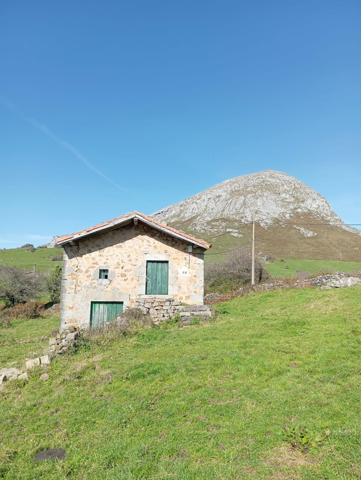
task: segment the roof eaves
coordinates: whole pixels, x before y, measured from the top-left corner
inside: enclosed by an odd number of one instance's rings
[[[192,236],[184,232],[182,232],[174,228],[156,221],[151,217],[145,215],[137,211],[135,211],[130,213],[113,219],[107,222],[103,222],[92,227],[67,235],[57,237],[56,245],[61,246],[77,240],[122,224],[128,221],[136,218],[152,227],[164,232],[172,236],[206,249],[210,248],[211,244],[205,241]]]

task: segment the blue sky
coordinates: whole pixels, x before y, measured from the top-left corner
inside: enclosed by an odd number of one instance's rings
[[[297,1],[166,0],[32,2],[3,0],[0,4],[0,161],[1,170],[0,209],[0,247],[16,246],[26,242],[41,244],[54,234],[66,233],[134,209],[150,213],[231,177],[266,169],[281,170],[298,177],[327,197],[337,212],[349,223],[361,223],[361,28],[361,2],[357,0]]]

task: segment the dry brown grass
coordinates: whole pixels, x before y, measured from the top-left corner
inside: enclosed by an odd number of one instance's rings
[[[352,261],[361,262],[361,236],[356,232],[348,231],[337,226],[325,225],[320,224],[320,220],[310,215],[295,215],[289,220],[288,225],[275,225],[267,229],[256,224],[256,251],[264,255],[276,258],[291,258]],[[222,258],[221,252],[228,251],[240,246],[244,246],[250,249],[252,230],[251,225],[241,225],[231,222],[229,226],[240,230],[242,237],[237,238],[227,234],[213,237],[206,232],[200,235],[212,243],[211,254],[219,252],[221,255],[209,256],[209,262],[217,261]],[[293,225],[304,226],[318,235],[311,238],[305,238]],[[183,222],[173,225],[193,233],[188,224]]]
[[[305,468],[313,468],[317,467],[317,460],[309,454],[285,444],[273,449],[265,460],[265,464],[275,470],[271,474],[270,479],[275,480],[297,480],[300,476],[300,470]]]

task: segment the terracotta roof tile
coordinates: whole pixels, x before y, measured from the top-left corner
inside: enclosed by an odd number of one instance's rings
[[[74,240],[89,236],[96,233],[121,224],[136,218],[144,223],[165,233],[171,236],[176,237],[205,249],[210,248],[211,244],[201,239],[199,239],[189,234],[170,226],[160,223],[152,217],[137,211],[134,211],[129,213],[95,225],[71,234],[56,237],[56,244],[60,246]]]

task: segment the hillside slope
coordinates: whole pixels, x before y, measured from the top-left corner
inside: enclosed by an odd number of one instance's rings
[[[58,265],[62,265],[62,248],[41,248],[39,247],[32,251],[22,248],[0,249],[0,265],[22,268],[27,270],[46,271],[51,271]]]
[[[91,480],[136,479],[213,480],[314,479],[360,479],[361,469],[358,461],[361,438],[360,396],[361,392],[360,364],[361,360],[359,307],[360,287],[335,291],[299,290],[277,291],[240,298],[219,306],[220,317],[213,323],[180,329],[175,325],[146,331],[134,337],[86,344],[75,354],[58,358],[48,370],[49,381],[40,380],[40,372],[35,371],[26,385],[9,384],[0,395],[0,475],[2,479]],[[64,448],[66,456],[64,460],[38,462],[33,456],[43,448]]]
[[[160,220],[180,228],[203,235],[212,241],[217,249],[232,248],[237,245],[249,245],[251,229],[250,224],[254,218],[257,225],[257,246],[260,253],[281,257],[320,258],[361,261],[361,237],[359,233],[345,226],[326,200],[318,193],[295,178],[280,172],[267,171],[259,173],[233,178],[178,203],[156,212],[155,216]]]

